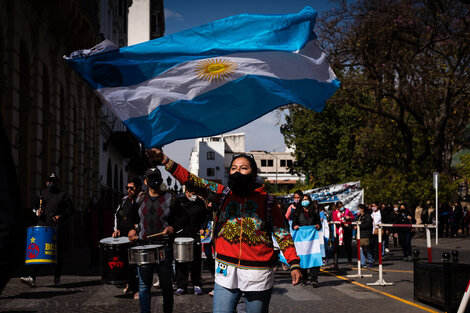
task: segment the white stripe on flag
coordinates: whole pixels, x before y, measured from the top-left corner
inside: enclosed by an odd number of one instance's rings
[[[298,53],[292,52],[274,51],[230,54],[230,55],[192,61],[182,63],[163,73],[139,84],[130,86],[100,88],[95,91],[101,99],[113,105],[112,109],[123,121],[128,119],[147,115],[159,106],[175,102],[179,100],[190,100],[202,94],[215,89],[225,84],[248,75],[254,75],[268,77],[273,77],[286,80],[305,79],[312,79],[320,82],[329,83],[336,78],[329,66],[325,56],[314,43],[313,43]],[[201,73],[197,71],[199,65],[206,61],[221,62],[234,65],[226,72],[227,76],[222,77],[218,80],[214,79],[203,80],[197,76]],[[308,50],[309,56],[300,54]],[[210,73],[206,78],[215,78]]]

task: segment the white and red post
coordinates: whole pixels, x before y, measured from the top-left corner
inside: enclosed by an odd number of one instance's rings
[[[463,296],[457,312],[458,313],[464,313],[468,304],[470,296],[470,281],[469,281],[465,292]]]

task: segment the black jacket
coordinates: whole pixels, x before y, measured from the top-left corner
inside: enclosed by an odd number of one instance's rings
[[[199,197],[195,201],[191,201],[185,196],[178,198],[180,202],[185,215],[187,216],[187,222],[184,226],[182,232],[177,234],[176,237],[190,237],[198,241],[200,240],[199,230],[205,229],[207,218],[208,213],[205,207],[205,203]]]
[[[132,201],[132,200],[129,196],[125,196],[122,200],[115,213],[115,220],[114,224],[115,230],[119,230],[121,236],[126,236],[130,230],[135,228],[135,226],[138,222],[137,218],[137,214],[139,207],[140,203],[136,201]]]
[[[47,188],[41,191],[42,199],[42,208],[43,212],[38,218],[38,226],[46,226],[55,227],[64,222],[67,217],[73,214],[74,208],[72,201],[69,195],[58,188],[55,189],[51,188]],[[58,223],[54,222],[53,217],[57,215],[61,216],[60,217]]]
[[[304,209],[303,208],[295,210],[293,220],[292,227],[297,226],[312,226],[319,224],[321,227],[321,221],[319,215],[318,210],[310,206],[307,214],[304,213]]]
[[[364,212],[364,214],[358,216],[357,221],[362,223],[359,225],[360,231],[360,237],[363,238],[370,238],[372,234],[373,222],[373,220],[370,213],[368,212]]]

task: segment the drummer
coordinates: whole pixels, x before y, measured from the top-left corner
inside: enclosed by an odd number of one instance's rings
[[[190,185],[185,185],[185,192],[184,196],[180,198],[181,203],[189,219],[188,223],[184,226],[183,231],[175,237],[188,237],[194,239],[194,259],[190,262],[175,262],[176,271],[177,289],[174,295],[181,295],[187,293],[188,283],[188,276],[190,270],[191,272],[191,282],[192,282],[195,295],[203,295],[201,285],[202,287],[201,270],[202,260],[201,255],[202,251],[201,247],[200,238],[204,231],[207,218],[207,212],[204,201],[196,195],[194,187]]]
[[[151,290],[153,274],[155,270],[158,275],[163,295],[163,313],[173,312],[172,262],[172,244],[175,233],[181,230],[187,221],[186,217],[180,203],[172,193],[162,190],[161,185],[163,180],[160,171],[156,168],[150,168],[145,171],[144,182],[147,187],[147,191],[142,196],[143,198],[138,210],[138,217],[139,221],[137,229],[133,229],[129,231],[128,236],[130,241],[148,242],[152,241],[147,236],[161,232],[163,236],[158,237],[161,243],[164,240],[166,244],[165,251],[165,259],[161,261],[157,264],[138,266],[140,312],[145,313],[150,312],[151,306]]]
[[[46,188],[42,190],[41,195],[42,202],[38,201],[38,208],[35,212],[37,216],[39,226],[57,227],[57,263],[54,270],[54,283],[55,287],[60,287],[61,283],[60,279],[62,263],[62,252],[64,236],[63,232],[66,231],[66,227],[64,227],[64,223],[67,217],[73,214],[74,208],[71,198],[68,194],[61,190],[58,183],[59,181],[58,177],[53,173],[46,179]],[[37,287],[35,282],[39,269],[39,265],[32,265],[32,272],[30,277],[21,277],[20,281],[32,287]]]
[[[138,197],[141,191],[142,182],[140,178],[135,178],[128,181],[126,188],[128,195],[122,198],[121,202],[117,209],[116,209],[114,221],[114,231],[112,235],[114,238],[122,236],[126,236],[131,229],[137,229],[137,211],[141,202],[137,201],[143,197]],[[130,265],[128,268],[129,272],[129,282],[123,290],[124,293],[132,292],[134,295],[134,299],[139,299],[137,277],[135,266]]]

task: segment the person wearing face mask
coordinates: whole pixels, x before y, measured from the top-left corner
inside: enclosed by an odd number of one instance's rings
[[[295,209],[300,208],[302,207],[300,202],[303,197],[303,193],[301,190],[297,190],[294,192],[293,201],[294,201],[288,208],[286,212],[285,217],[287,221],[292,221],[294,216],[293,213],[297,210]]]
[[[189,270],[191,273],[191,281],[193,285],[194,294],[198,295],[202,295],[202,291],[201,266],[202,262],[201,255],[201,250],[200,235],[204,234],[204,230],[207,219],[207,212],[204,201],[196,195],[195,191],[193,186],[187,184],[185,187],[185,194],[179,199],[183,209],[188,218],[188,222],[184,226],[182,231],[175,236],[180,237],[189,237],[194,239],[193,252],[194,250],[194,260],[191,262],[175,262],[176,272],[177,290],[175,291],[175,295],[182,295],[187,293],[188,283],[188,278]]]
[[[187,222],[187,218],[179,200],[171,193],[161,189],[162,177],[158,168],[150,168],[146,170],[144,177],[144,182],[147,187],[146,192],[139,195],[137,201],[140,205],[134,220],[137,221],[137,229],[131,229],[128,233],[129,240],[133,243],[145,244],[155,242],[161,244],[165,244],[165,258],[158,263],[141,265],[137,269],[139,281],[139,301],[141,313],[146,313],[151,311],[151,289],[154,270],[157,272],[163,296],[163,313],[171,313],[173,310],[173,305],[174,301],[173,297],[172,276],[173,246],[174,234],[182,229]],[[149,235],[160,233],[164,236],[148,238]]]
[[[302,208],[295,211],[293,219],[292,228],[296,230],[303,226],[314,226],[317,231],[321,229],[321,223],[318,208],[313,205],[311,201],[310,196],[304,195],[302,199],[301,204]],[[310,278],[310,283],[314,288],[318,288],[318,275],[320,267],[305,268],[301,268],[302,276],[302,284],[307,286],[307,278]],[[311,257],[309,255],[304,257]],[[301,258],[304,256],[300,256]]]
[[[150,160],[158,164],[163,164],[167,170],[171,174],[182,184],[195,186],[197,194],[204,196],[208,193],[213,197],[215,205],[216,215],[214,222],[214,240],[216,256],[216,267],[213,303],[213,312],[234,312],[242,293],[246,296],[245,304],[247,313],[267,313],[274,283],[274,267],[276,260],[272,239],[273,235],[291,268],[292,285],[299,284],[301,276],[298,256],[291,235],[285,225],[284,218],[280,206],[275,199],[266,193],[264,186],[257,183],[257,166],[253,156],[246,154],[235,154],[232,159],[229,170],[229,178],[228,187],[221,184],[200,178],[190,173],[184,168],[170,159],[159,148],[152,148],[146,152]]]
[[[46,188],[41,191],[42,206],[38,204],[38,208],[35,212],[37,216],[38,226],[56,227],[57,238],[57,262],[54,271],[54,285],[59,288],[61,285],[60,279],[62,266],[62,248],[64,244],[65,232],[67,230],[64,223],[68,217],[72,215],[74,210],[74,206],[70,196],[65,192],[61,190],[58,183],[59,179],[53,172],[46,181]],[[39,265],[31,265],[32,269],[32,274],[28,277],[21,277],[20,281],[32,287],[36,287],[35,281],[39,270]]]
[[[398,219],[399,211],[399,206],[398,204],[394,204],[393,206],[393,210],[391,214],[390,219],[388,222],[389,223],[394,224],[397,219]],[[398,234],[397,229],[398,228],[395,227],[391,228],[391,232],[393,240],[394,246],[396,249],[398,246]]]
[[[412,261],[413,259],[411,254],[412,252],[411,244],[412,236],[412,228],[406,227],[397,227],[398,240],[402,249],[403,255],[403,261]],[[404,204],[400,204],[398,213],[394,217],[394,224],[413,224],[414,220]]]
[[[336,224],[336,234],[334,244],[334,260],[333,267],[338,268],[338,263],[339,251],[340,247],[344,247],[350,267],[352,264],[352,231],[353,227],[349,224],[345,223],[346,224]],[[333,221],[340,222],[350,222],[354,221],[354,216],[350,210],[344,207],[343,202],[339,201],[335,204],[336,210],[332,212],[332,217]]]
[[[379,253],[382,253],[382,251],[379,251],[378,236],[378,231],[382,231],[382,234],[384,234],[382,230],[378,227],[378,225],[382,223],[382,217],[380,209],[374,201],[371,205],[371,216],[373,220],[373,225],[372,234],[370,238],[370,249],[376,262],[379,258]]]

